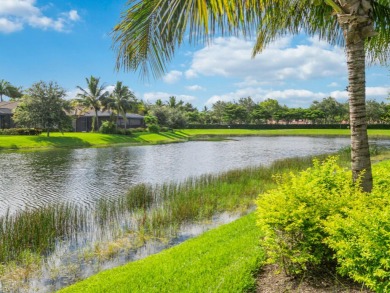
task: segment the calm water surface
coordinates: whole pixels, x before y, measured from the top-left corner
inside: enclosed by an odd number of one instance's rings
[[[0,152],[0,216],[9,209],[11,213],[19,209],[36,207],[51,203],[64,202],[71,202],[83,206],[89,206],[100,198],[105,197],[113,198],[121,195],[131,186],[141,182],[158,183],[183,180],[188,177],[209,173],[217,173],[231,169],[270,163],[277,159],[295,156],[304,156],[336,151],[342,147],[349,145],[349,138],[276,137],[240,137],[230,141],[216,142],[199,141],[184,143],[153,146],[119,147],[92,149],[64,149],[47,151],[27,152]]]

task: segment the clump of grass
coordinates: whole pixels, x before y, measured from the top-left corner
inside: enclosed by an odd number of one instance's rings
[[[3,263],[15,260],[24,260],[23,252],[28,249],[33,253],[37,253],[43,255],[50,253],[54,248],[57,241],[73,235],[87,225],[85,216],[80,209],[68,204],[52,205],[34,210],[27,210],[19,212],[13,215],[8,214],[4,217],[0,218],[0,262]]]

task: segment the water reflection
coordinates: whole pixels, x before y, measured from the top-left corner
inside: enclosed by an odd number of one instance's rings
[[[81,206],[89,206],[100,198],[104,197],[113,198],[122,194],[131,186],[141,182],[158,183],[183,180],[191,176],[196,176],[206,173],[216,173],[230,169],[263,164],[267,165],[277,159],[295,156],[303,156],[335,151],[350,144],[348,138],[281,137],[280,137],[240,137],[230,141],[216,142],[193,142],[155,146],[117,147],[97,149],[63,149],[35,152],[16,152],[0,153],[0,168],[1,172],[0,181],[0,215],[5,213],[8,208],[12,212],[22,208],[41,206],[48,203],[65,202],[71,202]]]

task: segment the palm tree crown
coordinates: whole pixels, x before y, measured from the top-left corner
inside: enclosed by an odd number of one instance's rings
[[[101,108],[103,100],[107,98],[109,94],[104,85],[99,83],[100,79],[93,76],[89,77],[91,78],[86,78],[87,90],[79,86],[76,87],[82,92],[76,95],[79,100],[80,104],[86,107],[93,108],[95,112],[95,122],[92,126],[93,130],[98,129],[99,125],[98,116],[98,112]]]
[[[123,115],[122,116],[125,122],[125,129],[127,124],[126,113],[130,110],[134,110],[136,107],[136,98],[134,94],[128,87],[123,85],[122,82],[118,81],[113,91],[107,99],[102,102],[104,110],[110,109],[117,113],[117,119],[119,119],[119,115]]]

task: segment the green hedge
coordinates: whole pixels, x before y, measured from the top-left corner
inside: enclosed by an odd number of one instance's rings
[[[190,129],[249,129],[349,129],[349,124],[234,124],[230,125],[224,124],[190,124],[185,128]],[[370,129],[390,129],[390,124],[371,124],[367,126]]]
[[[0,129],[0,135],[39,135],[42,133],[42,129],[34,128],[11,128],[9,129]]]

